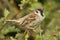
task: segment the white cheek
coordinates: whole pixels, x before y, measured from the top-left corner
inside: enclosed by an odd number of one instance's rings
[[[36,14],[37,14],[35,10],[34,12]]]
[[[39,17],[40,15],[40,14],[39,10],[37,14],[35,11],[35,15],[36,13]]]

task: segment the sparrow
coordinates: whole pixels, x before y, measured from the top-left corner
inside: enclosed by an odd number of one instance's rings
[[[34,37],[33,33],[37,33],[35,29],[37,28],[37,25],[39,29],[37,30],[40,30],[39,24],[40,26],[40,24],[43,20],[45,18],[44,11],[42,8],[38,8],[36,9],[32,12],[25,16],[19,19],[15,20],[5,20],[8,22],[18,23],[19,27],[19,29],[24,30],[25,30],[24,33],[26,34],[27,33],[29,37],[28,36],[27,39],[32,39],[33,38],[34,40],[35,36]],[[41,32],[38,33],[41,35]],[[36,26],[36,27],[35,28],[35,26]],[[31,31],[31,29],[32,29],[32,30]],[[26,39],[26,38],[25,38],[25,39]]]
[[[31,26],[35,26],[39,24],[40,22],[41,24],[41,20],[42,22],[45,17],[44,12],[45,11],[41,8],[38,8],[36,9],[32,12],[25,16],[19,19],[15,20],[7,20],[9,23],[9,21],[12,22],[19,23],[20,27],[22,27],[23,29],[24,26],[28,28],[32,28],[30,29],[34,28]]]

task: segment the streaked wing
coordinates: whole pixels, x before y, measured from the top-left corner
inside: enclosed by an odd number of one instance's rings
[[[22,25],[26,25],[31,23],[36,20],[37,20],[38,17],[39,16],[33,13],[30,15],[29,14],[29,18],[28,16],[23,22]]]

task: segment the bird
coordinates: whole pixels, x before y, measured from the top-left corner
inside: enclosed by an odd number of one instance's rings
[[[39,26],[42,21],[44,20],[45,16],[43,8],[38,8],[36,9],[32,12],[23,17],[16,20],[6,20],[6,22],[18,23],[19,27],[21,30],[25,30],[24,33],[29,35],[30,36],[26,38],[29,40],[33,39],[34,40],[35,36],[32,34],[37,32],[34,30],[37,28],[40,28],[40,26]],[[41,32],[38,33],[41,35]],[[37,29],[39,30],[41,29]],[[36,27],[35,28],[35,26],[36,26]]]
[[[24,26],[28,28],[29,28],[33,29],[32,25],[33,26],[35,26],[42,22],[45,17],[43,8],[38,8],[36,9],[32,12],[25,16],[19,19],[15,20],[5,20],[8,22],[12,22],[19,23],[20,27],[22,26],[23,29],[24,27]],[[30,27],[28,27],[28,26],[29,26]]]

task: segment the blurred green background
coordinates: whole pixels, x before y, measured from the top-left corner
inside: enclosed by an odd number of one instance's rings
[[[60,40],[60,0],[0,0],[0,40],[34,40],[32,39],[39,40]],[[42,33],[40,38],[39,34],[35,34],[35,37],[37,38],[32,38],[28,39],[29,34],[28,36],[28,34],[24,34],[24,32],[20,32],[22,31],[15,25],[10,23],[5,23],[5,19],[6,20],[10,19],[8,20],[14,19],[18,19],[28,14],[37,8],[39,7],[43,7],[44,8],[45,18],[41,24]],[[34,36],[34,32],[32,35]],[[24,37],[27,36],[27,38]]]

